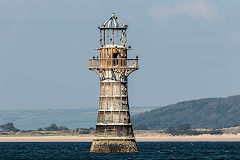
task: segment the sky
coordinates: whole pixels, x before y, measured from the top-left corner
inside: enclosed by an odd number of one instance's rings
[[[239,72],[240,64],[240,11],[240,0],[125,0],[119,1],[111,0],[0,0],[0,110],[13,109],[46,109],[98,107],[99,85],[99,79],[97,74],[88,70],[88,59],[99,54],[95,49],[99,47],[99,31],[97,27],[110,17],[112,12],[115,12],[119,19],[129,26],[128,31],[128,44],[135,49],[128,52],[129,57],[139,56],[139,69],[129,76],[129,100],[130,106],[162,106],[175,103],[180,101],[211,97],[223,97],[240,94],[240,76]]]

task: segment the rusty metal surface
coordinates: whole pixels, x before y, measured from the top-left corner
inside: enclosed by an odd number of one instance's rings
[[[135,142],[134,135],[130,118],[129,106],[128,99],[128,76],[134,71],[138,69],[138,58],[128,58],[127,53],[128,48],[127,45],[127,39],[126,32],[127,26],[121,21],[117,19],[115,15],[104,23],[100,29],[100,40],[99,57],[95,58],[89,59],[89,69],[96,72],[100,78],[100,92],[99,103],[98,118],[96,126],[96,136],[92,144],[91,151],[94,152],[135,152],[138,150]],[[112,150],[110,146],[115,146],[116,149]]]

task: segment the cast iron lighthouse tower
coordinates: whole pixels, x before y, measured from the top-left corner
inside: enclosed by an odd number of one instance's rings
[[[89,69],[95,71],[99,75],[100,79],[100,92],[99,103],[98,118],[96,126],[96,135],[93,140],[92,145],[90,151],[100,153],[123,152],[137,152],[138,150],[135,140],[131,122],[129,109],[127,83],[129,74],[138,69],[138,57],[131,59],[128,58],[127,51],[132,48],[127,46],[127,36],[126,31],[128,27],[120,20],[119,20],[113,12],[112,16],[99,27],[100,31],[100,48],[98,48],[100,54],[99,58],[94,56],[93,59],[89,59]]]

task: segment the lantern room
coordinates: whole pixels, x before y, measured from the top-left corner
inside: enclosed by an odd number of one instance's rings
[[[100,47],[103,48],[101,47],[106,48],[104,47],[113,48],[118,47],[120,48],[127,47],[127,40],[126,29],[129,27],[126,25],[120,20],[116,17],[115,13],[112,13],[112,16],[100,26],[98,27],[100,30]]]

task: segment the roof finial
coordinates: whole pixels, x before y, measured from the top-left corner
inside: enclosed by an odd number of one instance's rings
[[[115,18],[115,13],[113,11],[112,16],[112,18]]]

